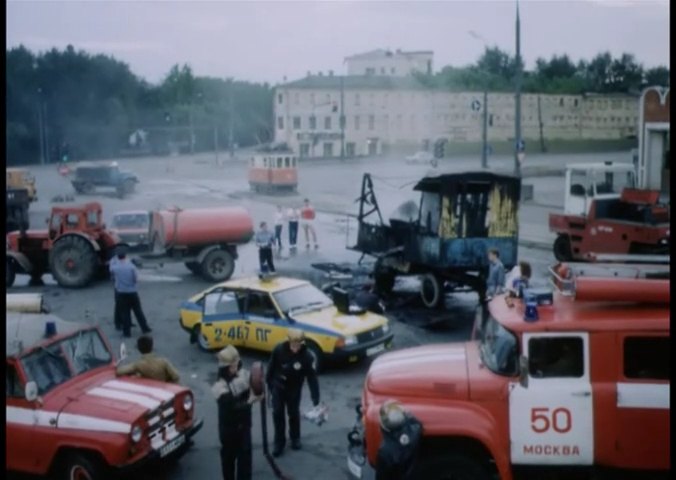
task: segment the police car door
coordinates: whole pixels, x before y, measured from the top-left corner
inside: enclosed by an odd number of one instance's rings
[[[564,333],[523,333],[523,349],[528,365],[527,386],[518,382],[510,384],[509,407],[511,458],[513,464],[536,465],[592,465],[594,457],[593,403],[589,362],[589,335],[583,332],[568,332]]]
[[[242,315],[236,292],[222,290],[218,290],[209,293],[204,297],[202,322],[201,329],[201,342],[206,341],[210,349],[221,348],[229,344],[236,346],[240,346],[244,345],[243,336],[237,332],[242,329]]]
[[[285,335],[280,335],[281,328],[278,324],[280,316],[268,292],[252,290],[248,292],[245,313],[244,329],[246,330],[246,347],[264,351],[271,351],[279,341],[279,337],[285,337]]]

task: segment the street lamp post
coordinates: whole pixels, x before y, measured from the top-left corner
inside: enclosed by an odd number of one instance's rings
[[[233,87],[234,83],[232,79],[230,79],[228,89],[228,101],[229,119],[228,142],[230,157],[234,157],[234,121],[233,98]]]
[[[41,165],[45,165],[45,153],[44,149],[45,145],[44,132],[43,117],[42,110],[43,110],[42,103],[42,89],[38,87],[37,91],[38,95],[38,119],[39,123],[38,125],[39,131],[40,153],[40,161]]]
[[[514,167],[514,173],[516,177],[521,177],[521,171],[520,164],[524,154],[524,146],[521,135],[521,95],[522,73],[522,67],[520,47],[520,29],[519,6],[518,0],[516,0],[516,55],[515,108],[515,144]]]
[[[488,75],[485,69],[481,72],[484,79],[483,111],[482,122],[482,141],[481,164],[481,169],[487,169],[488,167],[487,161],[488,153],[487,133],[488,125]],[[483,45],[486,52],[488,48],[485,41],[481,35],[473,31],[468,31],[468,34],[473,38],[480,41]]]
[[[345,158],[345,125],[344,102],[344,78],[341,74],[340,79],[340,117],[339,121],[340,125],[341,152],[340,157],[342,162]]]

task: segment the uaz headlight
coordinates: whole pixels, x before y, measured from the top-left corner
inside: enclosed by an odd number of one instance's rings
[[[130,435],[131,439],[134,443],[138,443],[141,440],[143,431],[142,432],[142,428],[138,425],[135,425],[132,429]]]

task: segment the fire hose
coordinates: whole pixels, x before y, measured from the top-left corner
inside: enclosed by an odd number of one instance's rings
[[[292,480],[292,478],[281,471],[271,454],[269,450],[267,430],[267,400],[265,397],[260,403],[261,422],[262,436],[263,454],[271,468],[277,479],[284,480]],[[261,362],[254,362],[251,368],[251,387],[254,394],[258,396],[262,394],[266,394],[264,368]]]

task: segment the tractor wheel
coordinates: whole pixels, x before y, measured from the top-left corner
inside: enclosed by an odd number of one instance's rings
[[[93,455],[73,454],[68,457],[64,462],[61,477],[64,480],[96,480],[106,478],[106,473],[104,470],[104,466]]]
[[[74,288],[79,288],[88,285],[94,278],[97,272],[98,260],[93,247],[85,238],[73,235],[67,235],[57,240],[50,251],[49,258],[50,271],[60,286]]]
[[[199,263],[192,261],[190,262],[185,262],[185,266],[194,274],[197,275],[201,272],[200,268],[201,268]]]
[[[443,280],[431,273],[422,275],[420,292],[423,303],[427,308],[436,308],[443,302],[444,298]]]
[[[572,260],[572,254],[570,242],[569,237],[563,235],[559,235],[556,239],[553,245],[553,252],[556,260],[561,261],[568,261]]]
[[[9,258],[7,258],[6,263],[6,288],[8,288],[12,287],[15,280],[15,276],[16,274],[15,268],[14,261]]]
[[[210,281],[217,282],[227,281],[233,274],[235,263],[233,256],[226,250],[219,249],[213,251],[206,255],[200,266],[202,276]]]

